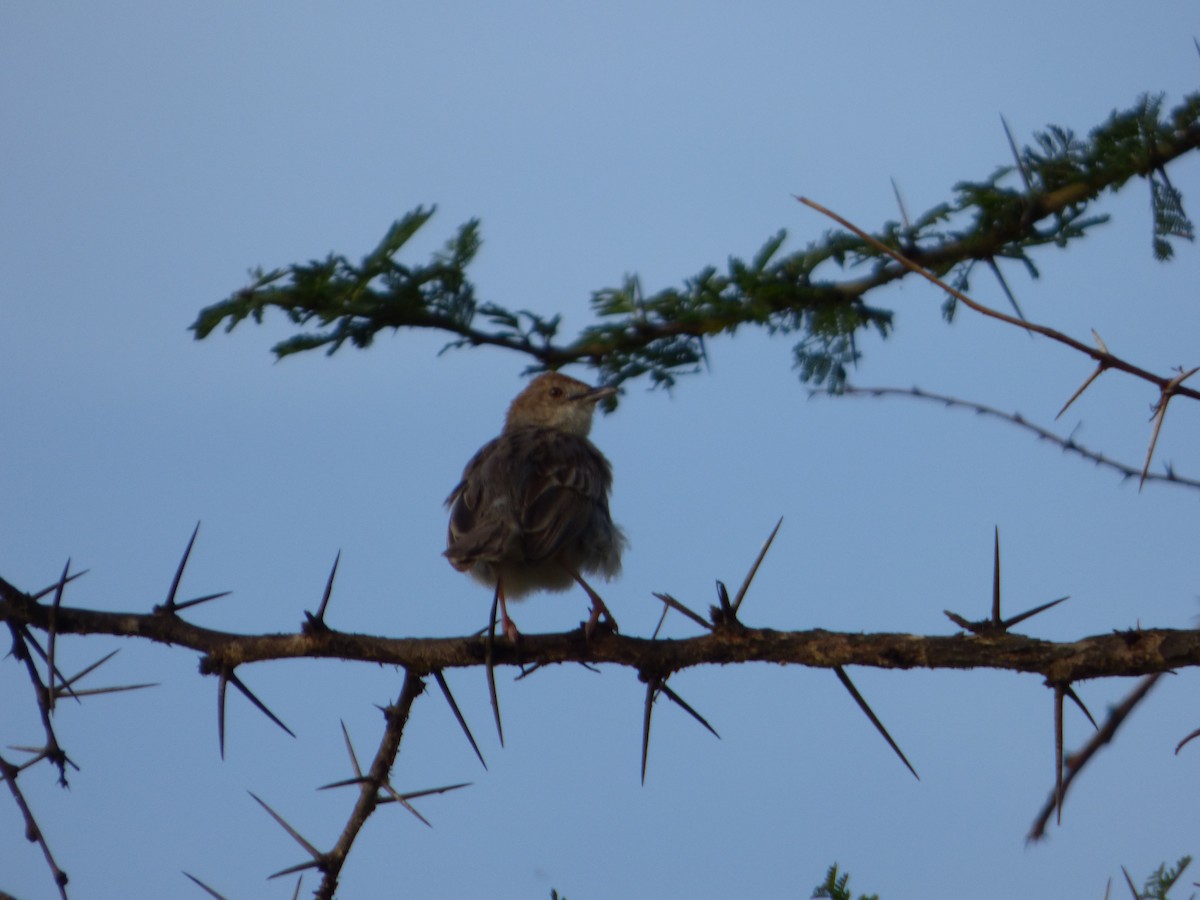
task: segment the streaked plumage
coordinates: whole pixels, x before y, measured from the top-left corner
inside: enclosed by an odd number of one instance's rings
[[[583,578],[582,574],[598,574],[608,579],[619,574],[625,538],[611,519],[608,502],[612,481],[611,465],[588,438],[596,401],[615,393],[615,388],[594,388],[559,373],[546,373],[533,380],[511,405],[502,434],[481,448],[467,464],[462,479],[447,499],[450,515],[446,555],[453,566],[497,590],[506,633],[514,637],[517,631],[508,617],[505,602],[536,590],[565,591],[577,580],[593,600],[589,630],[608,610]]]

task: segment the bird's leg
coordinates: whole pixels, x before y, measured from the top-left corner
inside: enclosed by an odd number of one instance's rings
[[[585,636],[591,637],[602,616],[606,621],[614,633],[619,630],[616,621],[601,598],[582,577],[575,570],[568,570],[572,577],[584,590],[590,598],[592,605],[590,616],[584,627]]]
[[[502,628],[506,637],[515,644],[519,641],[521,634],[509,616],[507,610],[505,593],[503,589],[502,581],[498,580],[496,589],[498,594],[500,607]]]

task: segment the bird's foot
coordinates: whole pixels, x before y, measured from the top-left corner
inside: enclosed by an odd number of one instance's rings
[[[521,641],[522,635],[513,621],[505,612],[501,618],[501,625],[503,633],[508,640],[515,645]]]
[[[497,590],[497,594],[499,601],[499,610],[502,630],[504,634],[514,645],[518,644],[521,638],[521,634],[508,614],[506,600],[502,588],[498,586]]]
[[[583,627],[585,638],[591,639],[598,629],[610,633],[618,633],[619,629],[615,620],[602,601],[593,604],[589,618]],[[600,624],[603,619],[603,625]]]
[[[589,584],[575,570],[567,569],[574,579],[583,589],[591,601],[591,610],[589,618],[583,627],[585,638],[590,638],[599,626],[602,617],[605,623],[605,629],[611,633],[617,633],[619,629],[615,619],[611,614],[603,600]]]

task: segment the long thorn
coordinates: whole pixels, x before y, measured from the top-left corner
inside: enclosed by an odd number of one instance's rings
[[[228,680],[265,715],[280,728],[294,738],[296,737],[295,733],[289,728],[256,697],[241,681],[232,670],[228,675]]]
[[[1144,485],[1164,420],[1169,399],[1169,395],[1164,392],[1159,402],[1154,418],[1154,426],[1151,439],[1139,482],[1139,494]]]
[[[1169,401],[1183,382],[1199,371],[1200,367],[1196,367],[1186,372],[1182,371],[1163,388],[1156,412],[1154,430],[1139,484],[1139,493],[1142,488],[1148,474],[1155,447],[1164,421]]]
[[[412,799],[443,793],[471,786],[471,783],[459,783],[441,787],[403,793],[399,793],[389,784],[385,784],[383,787],[393,800],[401,805],[428,827],[433,828],[432,823],[427,819],[408,802]]]
[[[738,612],[748,589],[783,522],[782,515],[764,544],[751,568],[747,574],[733,602],[733,610],[735,614]]]
[[[64,566],[50,611],[49,620],[49,634],[47,648],[48,676],[48,685],[46,699],[48,711],[53,711],[56,697],[55,686],[55,656],[57,629],[57,613],[61,605],[64,589],[70,566],[71,561],[69,557]]]
[[[445,793],[474,785],[473,783],[467,782],[453,784],[439,787],[407,792],[400,795],[406,800],[408,800]]]
[[[187,547],[178,567],[171,584],[166,603],[164,607],[166,611],[173,612],[175,608],[175,600],[180,582],[185,568],[191,553],[198,534],[198,530],[200,526],[200,522],[198,521],[190,538]]]
[[[1136,889],[1128,872],[1124,866],[1122,866],[1122,871],[1127,885],[1130,890],[1133,900],[1142,900],[1142,896]]]
[[[340,560],[340,548],[336,554],[334,563],[333,563],[316,617],[317,622],[324,623],[325,614],[332,591],[335,578]]]
[[[1087,707],[1068,683],[1065,688],[1065,695],[1074,702],[1084,714],[1095,730],[1100,729]]]
[[[113,686],[101,688],[83,689],[71,692],[71,696],[82,697],[130,691],[160,686],[160,683],[139,683],[137,684]]]
[[[1005,630],[1051,608],[1052,608],[1069,599],[1069,596],[1065,596],[1040,605],[1015,616],[1003,622],[1002,625]]]
[[[705,620],[699,615],[674,598],[669,594],[654,592],[653,595],[667,606],[681,613],[696,623],[709,630],[713,630],[713,625]]]
[[[218,900],[228,900],[224,896],[213,889],[196,877],[185,871],[182,874],[193,882],[212,897]]]
[[[48,651],[43,649],[32,633],[27,629],[23,629],[23,634],[26,642],[43,661],[50,665],[50,657]],[[76,679],[68,679],[58,667],[54,665],[54,669],[60,682],[65,686],[69,684]],[[102,663],[115,654],[115,650],[99,662]],[[98,664],[93,664],[93,668]]]
[[[498,581],[491,608],[489,626],[485,634],[485,667],[490,699],[497,731],[501,747],[505,746],[494,670],[494,652],[496,620],[501,587]]]
[[[712,734],[720,740],[720,736],[707,720],[685,701],[663,681],[660,686],[661,691],[670,699],[682,708],[704,727]]]
[[[843,667],[837,665],[834,669],[836,675],[849,692],[861,709],[915,778],[920,781],[919,775],[878,718],[850,680]]]
[[[448,686],[442,670],[438,669],[433,672],[436,680],[455,717],[479,760],[486,770],[487,766],[483,756]]]
[[[665,619],[670,608],[669,605],[664,604],[664,606],[660,618],[652,635],[652,640],[656,640],[665,621]]]
[[[36,602],[51,592],[59,590],[66,584],[71,582],[87,574],[90,570],[85,569],[75,573],[69,577],[46,587],[34,594],[30,595],[30,599]]]
[[[345,725],[344,720],[340,720],[341,729],[343,734],[345,745],[352,764],[352,768],[358,778],[362,776],[362,771],[355,752],[347,729]]]
[[[319,868],[322,864],[321,860],[311,860],[306,862],[294,865],[278,871],[268,876],[268,880],[272,880],[296,872],[302,872],[305,870]]]
[[[652,710],[656,691],[661,683],[656,679],[648,679],[643,721],[641,764],[641,782],[644,787],[647,765]]]
[[[395,790],[390,783],[385,783],[382,787],[393,799],[420,821],[428,827],[433,828],[432,823],[427,819],[414,807],[409,803],[407,798]]]
[[[177,612],[218,599],[224,598],[232,593],[231,591],[225,591],[196,598],[176,604],[173,608],[175,612]]]
[[[1055,733],[1054,740],[1056,759],[1056,773],[1055,794],[1056,814],[1057,824],[1061,826],[1062,805],[1063,797],[1063,758],[1064,754],[1063,745],[1063,703],[1064,691],[1061,684],[1055,684],[1054,689],[1054,725]]]
[[[321,853],[310,843],[305,839],[288,823],[265,802],[252,792],[249,792],[251,797],[263,807],[281,827],[285,829],[312,857],[315,860],[321,860]]]
[[[228,682],[228,671],[223,668],[219,676],[218,693],[218,733],[220,757],[223,761],[225,754],[225,721],[226,699],[226,690]]]
[[[891,184],[901,217],[902,222],[906,230],[911,230],[911,224],[907,213],[906,208],[899,190],[898,185],[894,177],[890,177]]]
[[[996,626],[1001,626],[1001,597],[1000,552],[998,529],[998,524],[994,532],[994,560],[993,583],[992,612],[992,623]]]
[[[1095,370],[1066,402],[1055,417],[1056,422],[1066,411],[1105,370],[1107,368],[1104,363],[1100,363]]]
[[[1023,321],[1027,320],[1015,296],[1003,275],[998,265],[993,257],[988,257],[986,261],[989,267],[998,281],[1010,304],[1017,318]],[[1033,332],[1027,330],[1027,333],[1032,340]]]
[[[1029,174],[1023,161],[1020,156],[1015,140],[1005,116],[1001,115],[1002,123],[1008,143],[1014,159],[1015,164],[1022,177],[1027,192],[1032,193],[1033,189]]]
[[[727,588],[723,581],[717,579],[716,586],[720,610],[727,621],[733,612],[731,601]]]

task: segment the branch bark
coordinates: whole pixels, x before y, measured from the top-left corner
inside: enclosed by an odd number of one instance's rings
[[[886,669],[965,669],[982,668],[1042,674],[1048,681],[1069,683],[1084,679],[1135,676],[1200,665],[1200,631],[1142,628],[1057,642],[1014,634],[928,636],[897,633],[842,633],[818,629],[793,631],[717,625],[712,632],[686,639],[653,639],[604,633],[585,639],[581,630],[558,634],[524,635],[519,647],[502,641],[494,647],[494,665],[583,663],[623,665],[656,676],[697,666],[761,662],[827,668],[858,666]],[[214,675],[243,664],[283,659],[324,658],[396,665],[422,676],[441,669],[483,666],[487,658],[484,637],[397,638],[324,629],[303,629],[295,633],[243,634],[206,629],[166,613],[107,612],[60,605],[55,624],[58,634],[98,634],[136,638],[187,647],[202,654],[201,673]],[[0,621],[49,631],[51,608],[35,603],[0,578]]]

